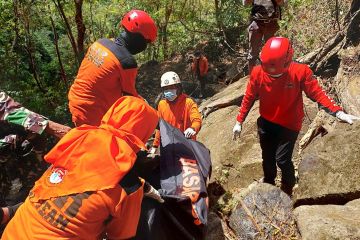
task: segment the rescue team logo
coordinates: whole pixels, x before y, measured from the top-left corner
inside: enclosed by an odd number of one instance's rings
[[[187,196],[190,198],[192,205],[192,215],[194,218],[194,224],[199,225],[201,224],[201,222],[196,211],[196,207],[195,204],[198,200],[200,191],[201,189],[201,185],[200,176],[198,168],[197,163],[195,160],[180,158],[179,160],[182,166],[182,186],[183,186],[180,193],[182,196]]]
[[[41,217],[47,222],[58,229],[65,230],[72,219],[76,217],[80,210],[83,205],[84,200],[88,199],[92,193],[88,192],[84,192],[86,193],[82,193],[65,196],[60,197],[56,197],[48,200],[36,202],[37,203],[32,203],[35,208]],[[29,195],[34,195],[31,191]]]
[[[50,183],[57,184],[62,182],[65,175],[66,175],[67,172],[68,171],[62,168],[54,168],[52,171],[52,172],[49,178]]]
[[[96,43],[90,47],[86,56],[87,59],[93,63],[98,67],[101,67],[104,62],[104,58],[109,55],[108,54],[108,53],[100,48],[101,47],[95,46],[98,44]]]

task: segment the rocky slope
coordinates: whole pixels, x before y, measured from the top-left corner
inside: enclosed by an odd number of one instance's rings
[[[298,168],[299,183],[291,200],[292,208],[288,208],[281,194],[275,194],[271,187],[267,188],[255,181],[262,176],[261,161],[261,154],[256,131],[256,121],[259,108],[255,105],[246,120],[240,141],[235,142],[231,141],[231,131],[234,124],[238,108],[245,90],[247,79],[243,78],[225,89],[202,104],[201,109],[206,116],[199,138],[211,151],[213,163],[215,169],[212,181],[216,182],[217,190],[221,185],[225,192],[210,190],[210,194],[218,194],[211,204],[213,211],[221,212],[222,219],[227,220],[235,235],[235,239],[360,239],[360,222],[358,217],[360,196],[360,182],[359,178],[360,166],[360,121],[356,121],[353,125],[342,123],[330,115],[318,110],[317,105],[309,101],[305,101],[305,109],[307,114],[298,141],[301,145],[301,155],[295,150],[293,159]],[[311,66],[318,68],[319,73],[327,73],[327,62],[333,62],[334,56],[339,60],[335,76],[330,78],[323,77],[321,83],[346,111],[355,115],[360,115],[360,66],[359,27],[360,11],[356,10],[352,16],[350,26],[355,21],[355,28],[346,30],[351,35],[346,35],[331,48],[327,50],[319,50],[327,53],[320,58],[315,59],[316,63]],[[284,221],[284,206],[287,210],[288,219]],[[354,36],[354,29],[359,31]],[[353,39],[350,44],[347,39]],[[222,228],[225,232],[230,230]]]

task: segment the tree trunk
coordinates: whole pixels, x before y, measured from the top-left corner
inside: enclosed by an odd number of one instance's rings
[[[36,62],[35,58],[33,54],[35,50],[32,42],[30,30],[30,19],[28,14],[31,9],[24,9],[28,7],[22,5],[23,9],[22,10],[23,14],[22,18],[24,27],[25,43],[25,49],[28,54],[29,58],[29,67],[33,76],[35,80],[36,84],[41,92],[45,93],[47,92],[43,87],[41,83],[40,77],[39,77],[37,69]]]
[[[64,69],[60,54],[60,52],[58,44],[58,36],[54,22],[52,17],[50,15],[50,19],[54,35],[54,43],[58,60],[59,64],[61,78],[63,81],[66,87],[68,86],[66,74]]]
[[[19,5],[18,0],[13,0],[13,4],[14,20],[14,29],[15,35],[13,40],[11,50],[9,50],[15,54],[15,72],[14,76],[17,76],[18,73],[19,63],[18,51],[15,50],[18,44],[19,34],[19,10],[18,12]]]
[[[168,57],[168,40],[167,27],[171,16],[173,11],[174,0],[173,0],[170,2],[171,3],[166,5],[165,14],[164,24],[163,24],[161,28],[162,30],[163,35],[162,35],[163,53],[164,59],[165,61]]]
[[[77,27],[78,36],[77,37],[77,49],[79,61],[80,61],[83,59],[84,55],[84,40],[86,28],[83,22],[82,10],[83,0],[74,0],[75,4],[76,11],[75,18],[76,23]]]
[[[80,60],[80,59],[76,44],[75,39],[73,35],[71,27],[66,16],[61,3],[60,0],[53,0],[53,2],[58,10],[60,15],[63,20],[64,21],[68,37],[70,41],[75,57],[77,63],[79,66]]]

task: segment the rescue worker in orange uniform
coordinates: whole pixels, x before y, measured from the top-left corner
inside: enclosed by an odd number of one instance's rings
[[[98,126],[103,116],[116,100],[122,96],[127,95],[138,96],[135,86],[135,82],[137,74],[137,63],[133,55],[141,52],[145,50],[148,43],[155,42],[157,35],[157,28],[154,21],[146,12],[139,10],[130,10],[123,18],[120,24],[125,30],[114,41],[104,38],[97,41],[90,46],[82,62],[77,76],[68,94],[69,104],[69,108],[72,115],[72,120],[76,127],[85,124]]]
[[[236,140],[240,135],[243,123],[255,100],[259,99],[260,108],[259,106],[260,116],[257,121],[260,144],[262,151],[264,178],[264,182],[275,185],[275,180],[277,173],[277,169],[276,164],[281,170],[282,174],[281,185],[281,189],[291,196],[293,187],[296,182],[294,167],[291,159],[295,143],[301,127],[304,114],[303,109],[303,102],[302,91],[310,98],[318,103],[330,113],[342,121],[352,124],[354,120],[359,120],[360,118],[344,113],[341,107],[337,106],[334,101],[326,95],[319,85],[311,70],[307,65],[298,63],[292,61],[293,53],[294,52],[289,39],[282,37],[273,37],[268,40],[264,46],[260,55],[261,65],[254,67],[251,73],[246,92],[242,101],[236,123],[233,129],[233,139]]]
[[[2,236],[1,240],[14,239],[50,240],[61,239],[102,239],[105,232],[107,239],[126,239],[135,236],[141,208],[141,203],[143,195],[143,182],[130,174],[136,160],[136,153],[141,149],[145,149],[145,143],[154,130],[158,122],[158,113],[140,98],[129,96],[125,96],[116,101],[103,118],[99,127],[85,125],[73,129],[59,141],[57,145],[45,156],[45,160],[52,165],[35,184],[24,204],[20,206],[12,220],[8,224]]]
[[[201,115],[199,111],[196,103],[182,91],[181,81],[178,75],[174,72],[170,71],[165,73],[161,76],[161,87],[163,91],[164,99],[160,101],[158,105],[158,109],[159,117],[163,119],[171,125],[177,128],[184,133],[185,137],[190,139],[196,140],[196,135],[200,130],[202,122]],[[158,147],[160,142],[160,135],[159,131],[156,131],[155,139],[153,143],[153,147],[150,151],[150,153],[154,153]]]
[[[192,66],[192,70],[200,84],[200,94],[199,96],[200,98],[204,96],[205,94],[205,88],[207,79],[208,67],[208,59],[203,55],[201,51],[197,50],[194,54],[195,58],[193,60]]]

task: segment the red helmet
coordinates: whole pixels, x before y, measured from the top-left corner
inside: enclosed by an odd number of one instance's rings
[[[272,37],[267,41],[262,49],[260,56],[261,64],[263,70],[267,73],[271,75],[278,75],[284,73],[287,69],[291,63],[294,51],[291,45],[291,43],[288,38],[282,37]]]
[[[157,34],[157,28],[153,19],[146,12],[139,10],[132,10],[127,13],[126,13],[121,22],[121,25],[128,31],[132,33],[140,33],[144,38],[150,42],[154,42],[156,40]]]

